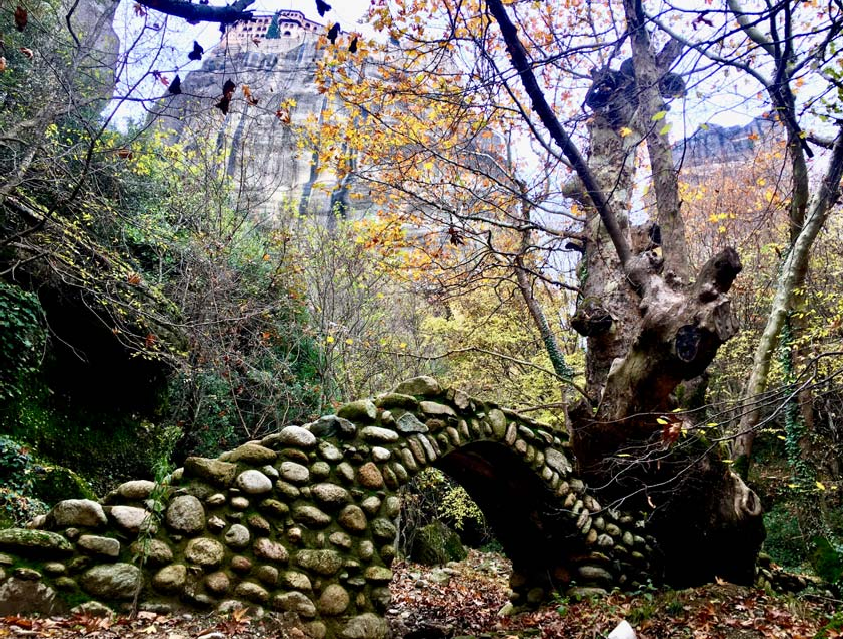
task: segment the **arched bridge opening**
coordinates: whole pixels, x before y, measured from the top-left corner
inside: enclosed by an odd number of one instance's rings
[[[494,535],[513,565],[511,585],[515,605],[533,605],[544,601],[555,593],[565,593],[572,582],[594,582],[594,578],[583,580],[579,579],[578,568],[592,562],[595,576],[605,563],[599,555],[591,556],[570,509],[565,509],[558,496],[512,448],[499,442],[487,440],[469,443],[450,452],[434,465],[463,487],[479,507]],[[595,587],[607,587],[610,583],[596,583]]]

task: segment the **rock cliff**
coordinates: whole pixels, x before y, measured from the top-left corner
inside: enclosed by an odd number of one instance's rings
[[[775,130],[775,122],[768,117],[761,116],[744,125],[723,126],[715,124],[708,124],[700,127],[689,137],[675,145],[673,151],[675,159],[682,161],[685,167],[708,167],[744,161],[760,146],[768,145],[774,140],[778,140],[779,136]]]
[[[369,205],[363,192],[350,197],[348,185],[339,183],[330,169],[319,166],[312,150],[302,148],[300,130],[310,116],[319,118],[329,106],[327,98],[319,93],[315,78],[318,62],[324,54],[316,31],[299,29],[272,40],[256,36],[244,42],[232,42],[228,37],[206,54],[201,68],[188,74],[181,81],[182,94],[164,96],[156,125],[159,129],[172,131],[176,139],[189,146],[211,144],[224,153],[226,173],[233,177],[240,190],[241,204],[262,218],[291,213],[327,216],[340,202],[347,212],[365,213]],[[222,96],[224,84],[228,79],[236,84],[227,115],[215,106]],[[258,104],[249,104],[243,92],[245,84]]]

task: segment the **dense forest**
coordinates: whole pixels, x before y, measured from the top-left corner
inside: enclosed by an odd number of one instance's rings
[[[390,391],[403,380],[423,374],[547,424],[569,439],[578,471],[607,503],[643,514],[666,559],[668,582],[694,586],[720,577],[751,585],[759,550],[780,566],[843,585],[843,358],[843,221],[839,205],[843,158],[843,54],[838,50],[843,8],[839,2],[705,2],[686,7],[630,0],[609,3],[398,0],[371,4],[364,32],[343,31],[319,1],[326,32],[313,35],[313,91],[321,110],[227,72],[223,63],[262,53],[280,34],[278,16],[253,40],[207,52],[191,41],[191,24],[220,24],[223,32],[256,19],[247,2],[191,4],[188,0],[141,0],[131,3],[24,0],[0,5],[0,525],[21,526],[62,499],[102,497],[128,479],[162,480],[189,457],[211,457],[294,424],[310,423],[350,401]],[[439,519],[476,545],[496,536],[464,488],[432,470],[405,489],[401,519],[412,530]],[[235,120],[255,135],[273,135],[311,164],[325,203],[316,215],[292,198],[279,198],[259,175],[267,157],[246,157],[230,127]],[[221,61],[203,85],[185,65],[212,55]]]

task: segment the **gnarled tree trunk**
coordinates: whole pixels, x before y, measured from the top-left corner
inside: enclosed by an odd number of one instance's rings
[[[591,152],[587,162],[579,155],[541,93],[516,30],[500,0],[486,0],[498,23],[514,65],[540,119],[571,162],[578,178],[567,191],[588,206],[581,303],[572,325],[588,339],[587,385],[593,404],[582,403],[569,411],[574,448],[581,471],[611,502],[634,506],[650,512],[650,524],[664,554],[665,578],[677,585],[700,583],[719,577],[742,583],[753,582],[755,558],[764,536],[760,501],[719,457],[719,450],[691,438],[676,442],[687,423],[672,410],[678,405],[672,395],[679,384],[703,374],[722,344],[738,332],[727,293],[742,266],[735,249],[725,249],[703,266],[692,282],[688,263],[677,181],[670,149],[659,121],[666,109],[662,97],[676,90],[663,81],[680,50],[672,42],[657,56],[652,50],[640,3],[630,0],[624,2],[633,57],[617,71],[607,68],[597,72],[587,102],[595,112],[590,125]],[[631,230],[626,214],[634,171],[635,147],[639,140],[647,141],[659,224]]]

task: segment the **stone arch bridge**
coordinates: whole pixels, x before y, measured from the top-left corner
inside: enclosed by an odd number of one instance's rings
[[[189,458],[162,486],[145,480],[125,483],[99,503],[86,500],[65,500],[24,529],[0,529],[0,614],[64,611],[74,606],[128,608],[135,599],[141,609],[163,612],[186,607],[225,611],[245,603],[289,613],[315,638],[365,639],[385,637],[387,630],[382,616],[389,603],[390,565],[396,554],[398,489],[426,466],[437,466],[463,485],[482,509],[515,568],[510,582],[515,606],[535,604],[573,587],[597,592],[642,581],[655,572],[653,542],[633,516],[602,507],[573,474],[564,433],[454,389],[444,389],[431,377],[418,377],[398,385],[393,392],[343,405],[336,413],[304,426],[289,426],[258,441],[248,442],[216,459]]]

